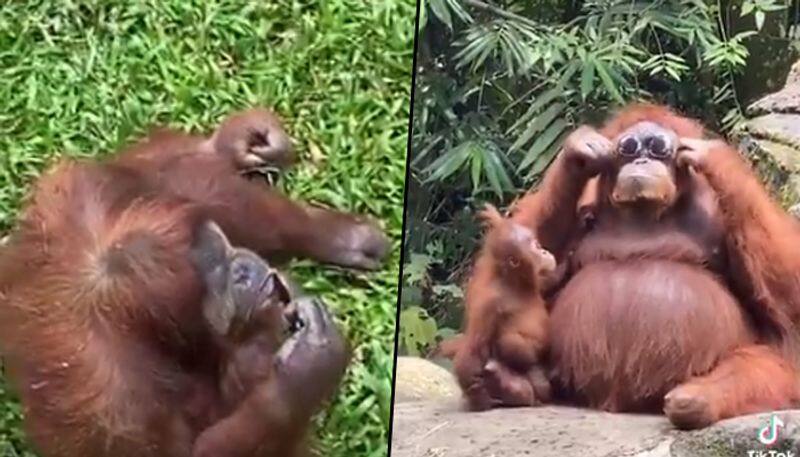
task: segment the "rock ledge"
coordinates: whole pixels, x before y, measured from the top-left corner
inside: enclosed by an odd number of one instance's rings
[[[502,409],[479,413],[464,412],[456,400],[401,403],[395,405],[392,452],[392,457],[467,457],[477,456],[498,457],[521,456],[557,457],[580,456],[622,457],[626,456],[647,457],[770,457],[800,457],[800,410],[782,411],[775,414],[786,424],[779,432],[779,440],[769,448],[757,440],[757,432],[768,423],[770,414],[750,415],[724,421],[701,431],[685,432],[675,430],[663,416],[623,414],[614,414],[570,407],[550,406],[536,408]]]

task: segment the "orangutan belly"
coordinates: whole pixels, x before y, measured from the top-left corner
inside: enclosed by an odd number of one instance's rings
[[[574,275],[556,298],[551,315],[551,341],[554,382],[568,399],[611,411],[658,411],[662,406],[662,398],[670,389],[692,376],[708,372],[725,352],[753,340],[748,321],[736,298],[711,273],[696,265],[662,260],[638,260],[625,262],[605,261],[587,265]]]

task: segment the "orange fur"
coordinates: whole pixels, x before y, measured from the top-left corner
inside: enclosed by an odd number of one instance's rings
[[[733,147],[724,146],[710,150],[705,165],[698,171],[705,176],[718,198],[722,217],[727,230],[725,245],[730,254],[730,266],[731,284],[735,286],[738,292],[749,297],[744,303],[767,330],[765,336],[780,346],[788,356],[795,357],[799,349],[795,327],[800,321],[800,256],[797,251],[800,244],[800,224],[782,209],[769,195],[749,166]]]
[[[13,236],[0,253],[0,342],[6,366],[24,404],[27,434],[40,455],[66,457],[190,457],[194,440],[220,417],[221,402],[218,389],[221,352],[200,311],[205,289],[189,257],[196,228],[210,218],[218,223],[234,245],[243,246],[265,256],[303,256],[348,265],[363,246],[341,244],[379,233],[356,216],[304,207],[271,190],[245,180],[227,156],[208,149],[208,139],[164,130],[119,155],[101,163],[81,162],[65,163],[41,177]],[[296,455],[311,417],[290,411],[291,405],[279,397],[270,403],[267,441],[254,444],[278,455]]]
[[[626,106],[600,128],[600,134],[612,140],[630,126],[643,121],[653,121],[676,132],[679,137],[688,138],[702,138],[704,134],[704,128],[696,121],[679,115],[669,108],[664,106],[645,103],[639,103]]]
[[[603,168],[598,179],[568,163],[564,157],[571,151],[563,151],[547,172],[538,189],[518,201],[511,220],[533,230],[544,247],[555,253],[560,263],[569,261],[570,271],[550,304],[550,362],[554,381],[562,399],[614,411],[659,411],[662,407],[676,426],[697,428],[725,417],[797,405],[798,394],[796,326],[800,320],[800,227],[770,197],[746,162],[730,146],[714,147],[696,169],[677,169],[674,180],[679,192],[671,207],[651,218],[630,217],[609,203],[608,196],[616,176],[615,168]],[[702,125],[664,107],[644,104],[626,107],[598,131],[613,143],[622,132],[640,121],[654,122],[686,138],[703,138]],[[483,252],[477,261],[470,286],[482,287],[495,267],[492,257]],[[582,229],[578,207],[591,208],[596,222],[589,230]],[[763,382],[775,378],[769,389]]]
[[[789,405],[800,403],[800,389],[798,385],[796,368],[771,347],[764,345],[751,345],[737,348],[724,356],[713,370],[706,374],[691,378],[668,393],[665,409],[668,414],[681,419],[676,425],[682,428],[695,428],[705,426],[720,420],[741,415],[784,409]],[[692,404],[679,405],[678,399],[691,400],[701,399],[708,402],[707,408],[695,408],[687,414]],[[679,410],[682,405],[684,411]]]
[[[541,270],[543,262],[534,239],[521,238],[527,230],[504,219],[494,207],[488,206],[480,215],[488,228],[483,250],[483,263],[475,268],[483,273],[473,277],[468,286],[466,296],[466,328],[463,336],[459,339],[449,343],[455,353],[455,370],[471,409],[485,409],[491,405],[493,393],[489,391],[486,378],[486,364],[491,358],[511,369],[494,370],[492,376],[506,378],[513,375],[523,379],[532,367],[540,362],[547,340],[547,312],[541,294],[541,286],[553,269]],[[531,404],[536,400],[530,391],[524,403]],[[509,384],[506,379],[499,379],[501,385]]]

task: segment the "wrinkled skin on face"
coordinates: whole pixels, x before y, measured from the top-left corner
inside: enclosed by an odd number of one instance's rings
[[[247,455],[286,455],[287,450],[280,446],[286,436],[301,435],[313,414],[334,394],[349,361],[349,349],[328,308],[321,300],[311,297],[298,297],[283,275],[251,251],[231,246],[220,228],[210,221],[198,230],[192,252],[194,263],[206,286],[206,297],[203,303],[203,315],[224,346],[219,385],[226,417],[204,431],[195,442],[192,456],[198,457],[231,457]]]
[[[617,162],[618,171],[614,187],[611,194],[611,202],[618,207],[640,207],[661,210],[671,207],[677,198],[676,173],[675,161],[679,143],[678,137],[672,130],[662,127],[655,123],[646,121],[635,124],[617,137],[614,141],[613,159]]]
[[[247,337],[250,332],[257,332],[275,336],[277,345],[278,338],[292,327],[292,313],[289,307],[292,297],[291,289],[283,275],[254,253],[249,250],[231,247],[217,225],[210,223],[198,232],[198,241],[192,253],[207,286],[207,293],[203,306],[204,316],[214,331],[221,336],[237,341]]]

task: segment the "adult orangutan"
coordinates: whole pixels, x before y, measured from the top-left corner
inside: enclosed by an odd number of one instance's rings
[[[571,134],[537,191],[519,200],[511,219],[533,230],[542,246],[568,265],[565,280],[550,293],[550,375],[557,398],[610,411],[663,411],[674,425],[683,428],[700,428],[727,417],[795,406],[800,398],[798,386],[796,326],[800,317],[800,226],[775,203],[736,150],[720,140],[705,140],[702,126],[661,106],[636,105],[626,108],[598,131],[584,125]],[[577,203],[588,194],[595,194],[590,226],[584,227]],[[461,357],[471,364],[486,364],[474,351]],[[486,370],[472,381],[483,386],[491,373]],[[493,397],[502,398],[503,392],[492,392]]]
[[[158,131],[120,155],[101,162],[64,163],[41,178],[8,245],[0,253],[0,346],[12,381],[23,401],[27,434],[43,457],[252,457],[305,455],[303,438],[312,416],[337,387],[348,360],[346,348],[325,307],[318,300],[296,297],[264,259],[302,256],[347,267],[369,269],[379,267],[389,243],[376,225],[359,217],[295,203],[269,188],[240,175],[262,165],[282,165],[291,154],[289,140],[275,115],[265,110],[253,110],[229,117],[210,138],[171,131]]]

